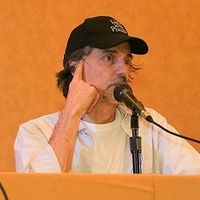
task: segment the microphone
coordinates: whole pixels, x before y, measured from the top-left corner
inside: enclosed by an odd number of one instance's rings
[[[165,128],[153,120],[152,116],[146,111],[142,103],[138,101],[136,97],[133,94],[132,89],[128,84],[124,83],[121,83],[117,85],[116,86],[114,89],[114,98],[119,102],[125,103],[126,106],[137,114],[144,118],[145,119],[149,122],[152,123],[168,133],[178,137],[182,138],[198,143],[200,143],[200,140],[188,137],[189,136],[180,135],[169,130]]]
[[[137,114],[139,115],[151,123],[153,122],[153,118],[152,117],[145,109],[142,103],[138,101],[136,97],[133,94],[132,88],[127,84],[125,83],[121,83],[117,85],[116,86],[114,89],[114,98],[119,102],[125,103],[126,106]]]

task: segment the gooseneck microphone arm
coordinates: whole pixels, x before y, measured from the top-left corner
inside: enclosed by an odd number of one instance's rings
[[[195,139],[187,136],[181,135],[178,134],[168,130],[153,120],[152,116],[147,112],[141,102],[139,102],[133,94],[132,89],[128,84],[124,83],[121,83],[117,85],[114,90],[114,95],[115,99],[119,102],[123,102],[128,108],[135,112],[139,115],[145,119],[149,122],[157,126],[168,133],[181,138],[189,140],[193,142],[200,143],[200,140]]]

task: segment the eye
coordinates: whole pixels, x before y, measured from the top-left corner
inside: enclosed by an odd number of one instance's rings
[[[131,65],[132,61],[132,56],[128,56],[125,60],[126,61],[124,61],[126,65]]]
[[[125,59],[125,64],[129,65],[130,63],[131,65],[131,60],[129,59]]]
[[[105,54],[107,55],[103,56],[103,61],[107,63],[107,64],[111,64],[115,62],[115,58],[114,55],[110,54]]]

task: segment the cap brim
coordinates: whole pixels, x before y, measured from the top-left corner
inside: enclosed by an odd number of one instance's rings
[[[98,48],[102,49],[111,48],[120,44],[124,42],[129,42],[131,53],[135,54],[139,54],[142,55],[147,53],[148,51],[148,47],[147,43],[143,40],[139,38],[135,37],[131,37],[124,34],[115,34],[117,33],[110,35],[104,38],[101,38],[101,40],[97,40],[89,43],[88,45],[92,47]]]

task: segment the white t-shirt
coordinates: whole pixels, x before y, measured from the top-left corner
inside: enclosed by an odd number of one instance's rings
[[[130,119],[131,115],[124,109],[120,107],[116,111],[116,118],[113,122],[106,124],[93,124],[85,122],[81,120],[78,135],[75,146],[73,159],[71,173],[121,173],[132,174],[132,157],[130,151],[130,147],[129,140],[131,136]],[[174,136],[170,135],[143,119],[139,117],[139,134],[142,139],[142,173],[180,174],[200,174],[200,154],[192,148],[192,146],[184,140]],[[59,112],[55,113],[38,118],[25,123],[20,126],[15,142],[14,149],[15,149],[16,169],[19,172],[61,172],[61,170],[55,153],[48,143],[48,141],[51,136],[60,114]],[[147,109],[156,122],[171,130],[172,131],[177,132],[174,128],[167,123],[166,119],[154,110],[150,109]]]

